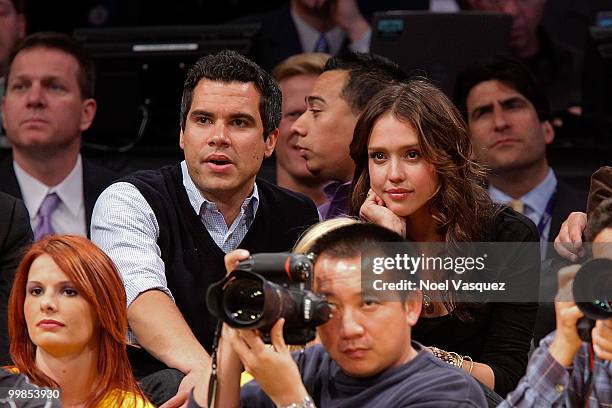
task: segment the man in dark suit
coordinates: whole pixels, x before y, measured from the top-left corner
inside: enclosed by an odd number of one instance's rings
[[[582,62],[583,56],[577,49],[550,36],[541,23],[547,1],[545,0],[501,1],[477,0],[466,0],[469,9],[507,13],[513,20],[510,47],[513,55],[525,63],[541,85],[550,102],[554,115],[569,109],[573,113],[581,102]],[[591,0],[577,3],[592,3]]]
[[[288,4],[280,8],[269,12],[242,18],[234,21],[240,23],[261,23],[261,28],[254,40],[252,51],[253,58],[260,66],[268,71],[285,59],[293,55],[305,52],[322,52],[336,55],[344,51],[368,52],[371,34],[371,29],[368,22],[363,16],[355,0],[291,0]]]
[[[525,65],[518,60],[506,57],[495,57],[486,61],[475,64],[460,74],[455,84],[455,102],[463,113],[471,132],[475,156],[490,169],[488,176],[490,196],[493,200],[509,204],[532,220],[537,227],[540,234],[543,261],[540,282],[540,292],[547,297],[554,296],[557,288],[557,270],[561,265],[551,244],[558,234],[564,220],[574,211],[585,211],[586,194],[574,189],[557,178],[553,169],[549,167],[546,155],[546,146],[554,140],[554,130],[551,123],[552,115],[548,100]],[[542,302],[538,311],[535,330],[536,346],[538,341],[555,328],[554,306],[552,302]]]
[[[23,250],[32,240],[32,231],[30,227],[28,213],[22,201],[4,193],[0,193],[0,365],[6,365],[11,363],[8,353],[7,310],[8,301],[16,268],[20,261]]]
[[[114,180],[114,174],[81,158],[80,152],[82,132],[90,127],[96,112],[96,102],[93,98],[95,74],[93,62],[82,47],[67,35],[56,33],[39,33],[26,37],[16,48],[10,57],[6,91],[2,105],[2,115],[7,137],[12,147],[12,156],[0,164],[0,190],[23,199],[30,214],[30,221],[37,239],[50,232],[89,235],[89,222],[95,201],[100,192]]]
[[[575,190],[557,178],[553,169],[549,167],[546,155],[546,146],[554,140],[554,130],[551,122],[552,116],[548,100],[525,65],[516,59],[505,57],[495,57],[470,67],[460,74],[455,85],[455,102],[462,111],[470,129],[476,157],[491,170],[488,175],[490,196],[496,201],[507,203],[530,218],[538,228],[542,243],[552,242],[558,234],[561,224],[572,211],[583,211],[587,194]],[[544,254],[551,257],[555,251],[549,250]]]

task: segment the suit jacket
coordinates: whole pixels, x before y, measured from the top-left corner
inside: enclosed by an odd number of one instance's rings
[[[8,355],[8,346],[7,309],[9,297],[16,268],[21,260],[22,250],[31,243],[33,236],[30,224],[28,213],[23,201],[4,193],[0,193],[0,365],[5,365],[12,364]]]
[[[586,207],[587,197],[586,192],[577,190],[560,180],[558,180],[557,189],[557,196],[552,210],[551,219],[551,226],[549,236],[549,242],[554,242],[554,240],[559,233],[562,224],[567,218],[571,212],[578,211],[584,212]]]
[[[251,52],[252,58],[265,70],[270,71],[277,65],[285,59],[293,55],[305,52],[310,52],[313,50],[303,50],[297,29],[290,12],[290,7],[289,2],[280,8],[263,13],[244,17],[234,20],[233,23],[259,23],[261,26],[258,34],[254,37]],[[348,49],[349,41],[345,40],[340,53],[350,50]]]
[[[83,157],[82,163],[83,165],[83,190],[87,232],[88,238],[90,234],[90,225],[93,208],[98,197],[104,189],[117,179],[117,175],[111,171]],[[16,177],[13,165],[12,156],[10,156],[0,162],[0,191],[11,195],[18,198],[23,199],[22,193]]]
[[[587,193],[576,190],[559,179],[557,186],[557,194],[556,199],[551,216],[551,226],[549,236],[549,242],[553,242],[559,233],[561,225],[567,218],[571,212],[578,211],[585,211],[587,199]],[[542,294],[546,294],[547,298],[551,299],[557,291],[557,274],[559,269],[570,264],[570,263],[559,256],[550,244],[547,254],[547,260],[542,265],[540,282]],[[538,311],[534,333],[534,340],[536,348],[541,339],[542,339],[556,327],[556,320],[554,306],[553,302],[541,302]]]

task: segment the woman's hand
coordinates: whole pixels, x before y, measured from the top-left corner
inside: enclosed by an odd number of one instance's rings
[[[391,210],[387,208],[383,200],[371,189],[370,189],[364,202],[360,208],[360,217],[364,220],[387,228],[406,238],[406,222],[405,218],[396,215]]]

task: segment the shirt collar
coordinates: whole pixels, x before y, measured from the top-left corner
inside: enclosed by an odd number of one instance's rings
[[[326,184],[323,188],[324,193],[328,201],[332,201],[338,194],[342,194],[348,191],[351,185],[351,181],[345,182],[333,181]]]
[[[196,214],[200,214],[203,205],[207,208],[213,208],[218,210],[216,204],[206,199],[204,196],[195,184],[189,175],[185,159],[181,163],[182,181],[187,193],[190,203]],[[252,193],[243,201],[242,208],[243,213],[249,206],[252,202],[251,206],[253,217],[256,213],[258,208],[259,199],[257,183],[254,183],[254,187]]]
[[[549,168],[548,173],[544,180],[533,189],[523,196],[520,199],[541,217],[545,212],[547,205],[557,186],[557,180],[553,170]]]
[[[48,186],[33,177],[29,174],[13,160],[13,165],[16,177],[19,183],[20,189],[31,218],[32,219],[36,216],[42,202],[47,195],[53,192],[57,194],[62,202],[74,217],[78,216],[80,208],[83,206],[83,176],[81,155],[79,154],[75,165],[67,177],[58,184],[54,186]]]
[[[547,204],[555,190],[557,185],[557,179],[553,170],[549,168],[548,173],[544,180],[526,194],[520,197],[520,200],[540,217],[542,216],[546,209]],[[493,186],[489,186],[489,191],[491,199],[497,202],[508,203],[513,199],[509,195],[498,189]]]
[[[316,43],[322,33],[319,32],[309,25],[295,13],[291,7],[290,12],[298,33],[303,52],[313,52]],[[345,37],[344,33],[340,27],[335,27],[324,33],[328,41],[330,48],[330,54],[334,55],[338,53],[340,50],[344,41]]]

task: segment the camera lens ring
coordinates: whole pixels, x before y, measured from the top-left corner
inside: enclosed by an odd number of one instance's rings
[[[262,317],[264,310],[265,298],[262,281],[249,277],[242,277],[231,282],[225,287],[222,302],[223,313],[232,324],[239,327],[248,327],[256,325]]]

